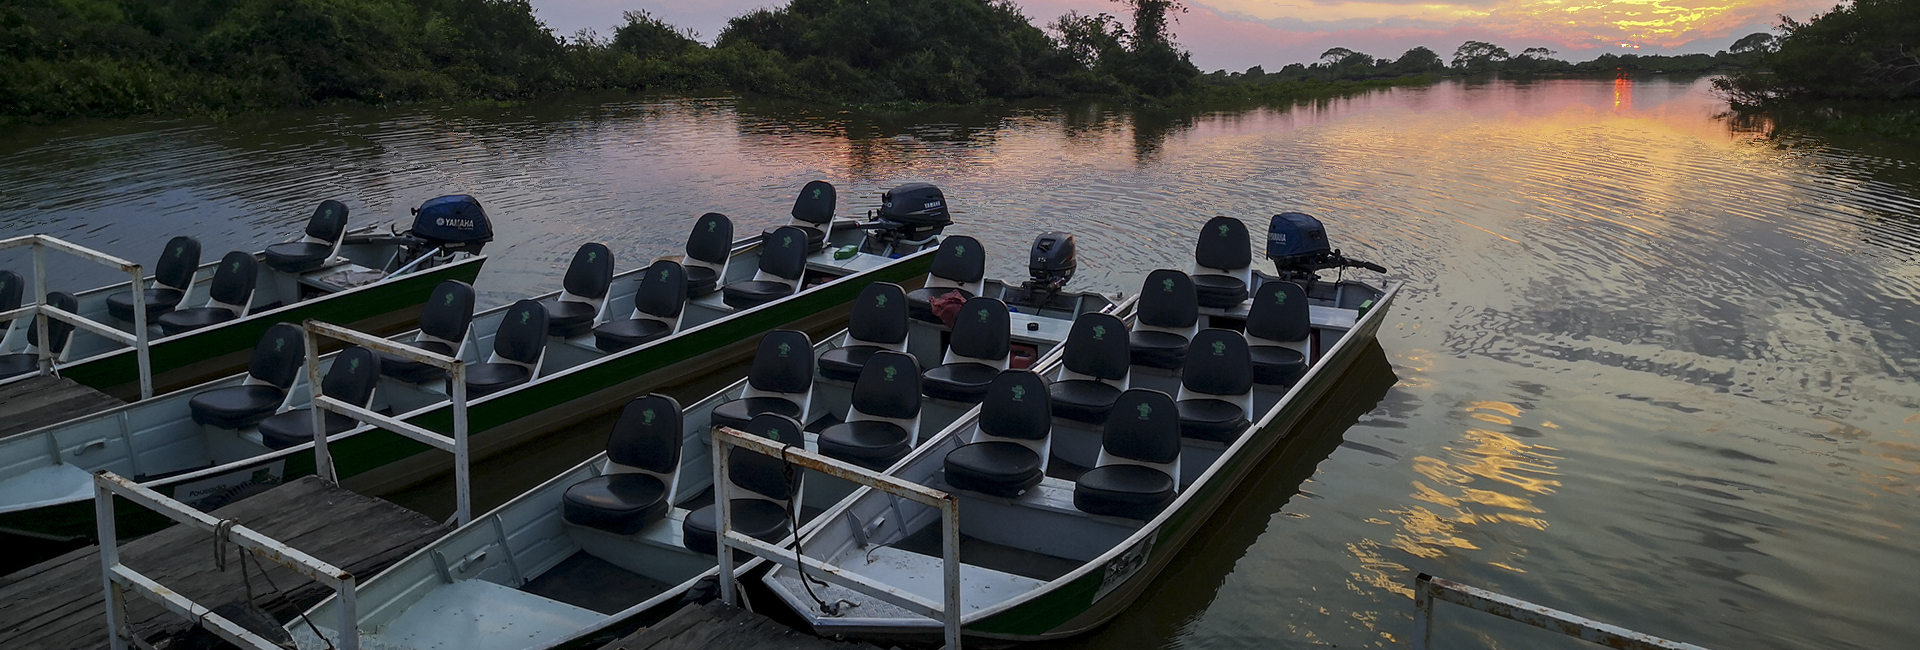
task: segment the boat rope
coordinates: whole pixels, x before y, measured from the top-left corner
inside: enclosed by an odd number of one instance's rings
[[[785,509],[788,516],[793,538],[793,549],[795,553],[795,569],[806,592],[821,612],[829,616],[837,617],[842,616],[846,607],[857,607],[858,603],[842,598],[830,604],[813,592],[812,583],[819,582],[823,587],[828,586],[826,582],[807,575],[802,557],[804,553],[801,545],[800,524],[798,517],[800,495],[796,489],[787,501]],[[783,444],[781,450],[782,470],[783,478],[790,488],[795,484],[796,469],[788,456],[792,446]]]
[[[273,581],[268,571],[251,552],[243,550],[239,553],[240,571],[246,595],[245,605],[263,620],[272,621],[272,617],[259,608],[251,582],[251,573],[249,569],[249,559],[252,563],[252,568],[260,573],[273,593],[285,595],[285,591],[281,590]],[[232,530],[240,523],[233,519],[222,519],[214,529],[214,557],[216,568],[223,573],[227,569],[226,549],[231,543]],[[302,609],[299,615],[316,637],[326,643],[328,650],[337,650],[332,641],[323,634]],[[201,614],[197,623],[205,628],[205,617],[214,612],[210,609]]]

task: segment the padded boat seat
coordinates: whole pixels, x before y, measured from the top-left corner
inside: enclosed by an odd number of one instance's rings
[[[185,293],[177,289],[161,287],[144,290],[146,317],[150,323],[161,315],[174,309],[183,300]],[[107,299],[109,315],[118,320],[130,323],[135,320],[133,295],[131,291],[112,294]]]
[[[790,528],[790,521],[784,508],[774,502],[756,498],[732,499],[732,527],[743,534],[768,542],[778,541]],[[718,506],[708,505],[687,515],[682,525],[682,543],[685,548],[699,553],[717,554],[718,524]]]
[[[988,441],[965,445],[949,453],[944,460],[946,482],[956,488],[1009,498],[1016,497],[1038,484],[1044,477],[1039,456],[1031,449],[1018,443],[1003,441]]]
[[[270,449],[279,450],[299,445],[313,440],[310,409],[302,408],[275,414],[261,421],[258,426],[264,442]],[[347,431],[358,424],[357,420],[349,416],[329,411],[324,414],[327,435],[331,436]]]
[[[640,473],[618,473],[591,478],[572,485],[563,494],[563,516],[568,522],[623,535],[635,534],[649,524],[662,519],[668,511],[667,487],[658,477]]]
[[[1048,390],[1052,403],[1052,414],[1058,417],[1091,424],[1102,424],[1122,392],[1116,387],[1102,382],[1088,380],[1067,380],[1050,383]]]
[[[9,354],[0,356],[0,379],[34,373],[38,371],[37,355],[31,354]]]
[[[160,315],[157,320],[164,334],[169,336],[237,319],[237,314],[231,310],[219,307],[203,307],[171,311]]]
[[[255,384],[250,385],[222,387],[204,391],[191,398],[189,403],[191,418],[197,423],[232,430],[244,429],[258,424],[272,415],[285,400],[286,394],[284,390],[271,385]]]
[[[827,233],[816,227],[797,225],[790,226],[805,232],[807,240],[807,252],[810,254],[818,252],[824,248]],[[763,231],[762,238],[771,238],[777,228],[770,228]]]
[[[1254,346],[1249,348],[1252,360],[1254,381],[1259,384],[1289,386],[1299,379],[1306,370],[1306,360],[1303,354],[1297,350],[1279,346]]]
[[[446,378],[446,372],[429,364],[383,353],[379,353],[381,374],[409,383],[423,383]],[[446,356],[453,356],[454,352],[452,345],[437,341],[423,341],[411,343],[415,347]]]
[[[270,268],[287,273],[303,273],[321,268],[327,261],[334,249],[332,245],[313,242],[287,242],[268,246],[264,252],[264,261]]]
[[[724,304],[737,309],[747,309],[771,302],[794,294],[794,284],[771,280],[752,280],[725,285],[722,289]]]
[[[989,385],[1000,372],[997,368],[977,363],[950,363],[929,369],[923,376],[922,391],[929,397],[977,404],[985,397]]]
[[[719,277],[718,272],[714,269],[702,266],[686,265],[687,291],[688,299],[709,294],[718,289]]]
[[[562,338],[572,338],[586,333],[591,329],[598,310],[593,304],[575,301],[543,301],[542,306],[547,310],[549,335]]]
[[[466,370],[466,382],[469,397],[476,397],[501,391],[528,382],[532,376],[531,370],[523,366],[511,363],[481,363],[468,366]]]
[[[914,319],[937,324],[945,324],[932,312],[931,303],[933,299],[951,292],[959,292],[964,299],[972,299],[975,295],[966,290],[949,287],[933,287],[916,289],[907,293],[909,316]]]
[[[1245,413],[1239,405],[1219,399],[1200,398],[1182,400],[1176,403],[1179,414],[1181,435],[1185,437],[1222,442],[1231,442],[1249,423]]]
[[[648,319],[627,319],[607,323],[593,329],[596,347],[601,350],[610,353],[626,350],[664,337],[673,331],[670,325],[660,321]]]
[[[1171,503],[1175,495],[1175,486],[1172,478],[1159,470],[1134,464],[1112,464],[1089,470],[1078,479],[1074,493],[1074,506],[1081,511],[1095,514],[1145,520],[1150,519]]]
[[[1132,364],[1149,367],[1167,369],[1178,369],[1184,360],[1189,342],[1187,337],[1169,332],[1154,330],[1140,330],[1129,333],[1130,359]]]
[[[884,350],[882,347],[870,345],[850,345],[827,351],[821,355],[818,361],[819,372],[823,377],[850,382],[857,380],[867,361],[877,352]]]
[[[740,430],[755,416],[770,413],[797,419],[802,415],[800,406],[789,400],[777,397],[754,397],[729,401],[721,404],[711,411],[710,427],[728,426]]]
[[[884,469],[905,456],[911,449],[909,432],[897,425],[890,422],[871,420],[835,424],[820,432],[817,441],[819,453],[876,470]]]
[[[1248,298],[1248,288],[1246,282],[1235,276],[1216,274],[1196,274],[1190,277],[1195,287],[1199,307],[1230,309],[1239,305]]]

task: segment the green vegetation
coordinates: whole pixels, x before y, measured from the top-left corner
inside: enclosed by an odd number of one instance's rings
[[[1856,0],[1802,22],[1783,16],[1778,37],[1758,33],[1740,41],[1758,51],[1762,68],[1736,73],[1715,81],[1715,85],[1739,111],[1768,113],[1780,125],[1841,133],[1920,140],[1920,3],[1909,0]]]
[[[1373,81],[1402,80],[1410,78],[1429,79],[1440,76],[1467,76],[1497,73],[1504,77],[1561,76],[1631,73],[1700,73],[1741,69],[1756,64],[1761,53],[1736,47],[1716,54],[1663,55],[1603,54],[1593,60],[1575,63],[1552,57],[1558,53],[1543,47],[1526,48],[1517,57],[1501,46],[1481,41],[1468,41],[1457,48],[1449,61],[1427,47],[1414,47],[1395,59],[1376,57],[1340,46],[1323,52],[1319,61],[1311,64],[1291,64],[1272,74],[1257,66],[1241,74],[1217,71],[1206,76],[1205,83],[1216,86],[1230,86],[1244,83]]]

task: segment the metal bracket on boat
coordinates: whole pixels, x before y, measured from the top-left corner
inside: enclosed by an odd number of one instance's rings
[[[450,437],[420,426],[324,395],[318,390],[314,390],[311,427],[314,433],[317,474],[338,485],[338,478],[327,444],[324,421],[326,411],[339,413],[453,454],[457,502],[454,520],[462,527],[471,521],[470,460],[468,405],[464,364],[461,360],[320,321],[308,320],[303,323],[306,361],[305,366],[310,387],[322,386],[318,340],[324,337],[440,368],[448,373],[453,411],[453,433]]]
[[[143,645],[133,634],[124,595],[129,590],[195,622],[236,646],[261,650],[284,650],[278,645],[120,563],[114,514],[115,495],[190,526],[224,537],[225,541],[262,560],[278,564],[335,590],[339,607],[338,630],[357,630],[354,575],[240,524],[223,524],[221,520],[104,469],[94,475],[95,507],[110,646],[111,650],[127,650],[130,642]],[[358,634],[343,633],[335,646],[338,650],[359,650]]]
[[[1707,650],[1701,646],[1668,640],[1589,619],[1483,589],[1422,573],[1415,579],[1415,620],[1416,634],[1412,643],[1413,650],[1428,650],[1431,646],[1433,604],[1437,601],[1450,602],[1590,642],[1624,650]]]
[[[741,432],[729,427],[713,428],[714,497],[718,510],[720,552],[718,556],[722,600],[730,605],[739,606],[733,554],[725,548],[740,549],[797,571],[803,567],[810,575],[943,622],[947,650],[961,649],[962,606],[960,584],[960,560],[959,497],[951,494],[805,450]],[[789,550],[734,531],[731,525],[733,490],[728,461],[734,447],[780,459],[794,466],[821,472],[934,508],[941,515],[943,602],[935,602],[839,567],[803,555],[797,543]]]
[[[142,399],[151,398],[154,392],[148,340],[147,314],[145,306],[144,273],[140,265],[50,236],[34,234],[0,240],[0,251],[25,246],[32,248],[33,264],[33,304],[0,313],[0,323],[24,316],[34,317],[31,326],[37,328],[36,340],[44,342],[50,341],[47,318],[54,318],[135,349]],[[131,279],[134,321],[131,334],[97,321],[45,304],[46,290],[45,252],[48,248],[126,272]],[[46,345],[34,346],[39,356],[39,375],[54,373],[52,354]]]

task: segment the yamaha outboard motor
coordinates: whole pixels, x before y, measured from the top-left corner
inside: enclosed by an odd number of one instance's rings
[[[1004,299],[1010,306],[1072,310],[1072,299],[1058,299],[1065,284],[1070,281],[1077,267],[1075,239],[1071,234],[1055,231],[1042,233],[1034,240],[1029,257],[1029,278],[1018,288],[1008,287]]]
[[[469,195],[449,195],[431,199],[412,210],[414,219],[408,231],[401,235],[412,241],[406,253],[402,270],[425,263],[430,266],[448,261],[455,253],[478,254],[486,244],[494,239],[490,220],[477,200]]]
[[[1354,267],[1385,273],[1386,269],[1376,264],[1347,258],[1337,249],[1331,249],[1324,227],[1318,219],[1304,213],[1288,212],[1275,215],[1271,219],[1268,232],[1267,255],[1274,263],[1280,278],[1297,282],[1309,287],[1318,280],[1317,272],[1326,269]]]
[[[882,194],[882,206],[869,222],[864,223],[859,226],[870,231],[864,250],[877,253],[890,251],[897,254],[912,252],[930,244],[951,222],[951,215],[941,190],[930,183],[912,182],[900,185]]]

